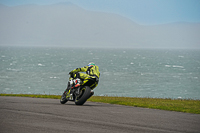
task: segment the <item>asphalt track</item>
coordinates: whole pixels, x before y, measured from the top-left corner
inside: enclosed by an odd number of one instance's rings
[[[69,102],[63,105],[60,104],[58,99],[25,98],[19,97],[6,97],[0,96],[0,133],[58,133],[62,132],[73,133],[88,133],[92,132],[97,133],[151,133],[200,133],[200,115],[196,114],[193,114],[177,112],[159,110],[125,106],[90,102],[86,102],[83,106],[76,106],[73,102]]]

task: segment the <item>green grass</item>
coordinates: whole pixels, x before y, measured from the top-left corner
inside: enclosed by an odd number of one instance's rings
[[[93,96],[95,97],[91,97],[88,101],[97,102],[108,103],[113,104],[124,105],[128,106],[141,107],[148,108],[165,110],[182,112],[198,114],[200,114],[200,100],[184,99],[170,99],[152,98],[147,98],[123,97],[109,97]]]
[[[200,114],[200,100],[186,99],[170,99],[152,98],[148,98],[122,97],[118,97],[100,96],[92,96],[88,101],[94,102],[98,102],[105,103],[122,105],[129,106],[139,107],[148,108],[165,110],[174,111],[183,112],[187,113]],[[24,97],[43,98],[60,99],[61,96],[55,95],[42,95],[24,94],[0,94],[0,96],[11,96]]]

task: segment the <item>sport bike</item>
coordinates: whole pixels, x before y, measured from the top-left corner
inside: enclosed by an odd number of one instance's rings
[[[75,102],[76,105],[83,105],[87,100],[88,99],[94,94],[94,91],[88,86],[80,86],[82,82],[82,80],[78,78],[72,78],[71,74],[69,79],[68,84],[66,91],[63,94],[60,100],[61,105],[62,104],[65,104],[66,102],[71,101]]]

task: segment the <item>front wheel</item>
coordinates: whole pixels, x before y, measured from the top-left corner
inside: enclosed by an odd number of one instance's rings
[[[80,94],[81,95],[76,96],[75,103],[77,105],[83,105],[87,100],[90,96],[91,94],[91,88],[89,86],[85,86],[81,89]]]
[[[65,93],[64,92],[60,99],[60,103],[63,104],[65,104],[68,100],[66,97]]]

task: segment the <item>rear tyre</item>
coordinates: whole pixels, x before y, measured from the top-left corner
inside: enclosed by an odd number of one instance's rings
[[[94,95],[94,91],[92,90],[91,89],[90,95],[88,99],[92,96]]]
[[[91,94],[91,90],[89,86],[84,86],[81,91],[79,96],[76,97],[75,102],[76,105],[83,105],[87,100],[90,96]]]

